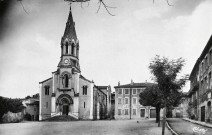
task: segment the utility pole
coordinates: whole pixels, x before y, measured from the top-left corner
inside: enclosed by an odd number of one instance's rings
[[[131,108],[132,104],[131,106],[132,102],[131,100],[132,98],[131,99],[132,93],[132,88],[130,88],[130,120],[131,118],[131,110],[132,106]]]

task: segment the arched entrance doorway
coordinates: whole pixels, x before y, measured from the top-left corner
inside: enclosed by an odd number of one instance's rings
[[[56,105],[60,108],[60,112],[62,112],[62,115],[68,115],[69,112],[71,112],[70,107],[71,104],[73,104],[73,101],[70,95],[66,94],[62,94],[57,98]]]

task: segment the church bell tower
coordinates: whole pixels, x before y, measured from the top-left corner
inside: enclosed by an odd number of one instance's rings
[[[75,23],[74,23],[72,15],[71,7],[70,5],[70,10],[68,19],[66,25],[65,31],[63,36],[61,40],[61,57],[60,61],[58,65],[59,68],[72,68],[72,72],[76,72],[80,73],[79,56],[79,40],[77,38],[75,27]]]

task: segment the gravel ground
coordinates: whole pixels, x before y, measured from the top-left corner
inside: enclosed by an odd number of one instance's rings
[[[161,127],[157,127],[157,125],[154,120],[139,120],[139,124],[136,120],[113,120],[111,121],[107,120],[105,121],[84,121],[62,122],[37,122],[21,123],[1,124],[0,127],[0,135],[161,135],[162,129]],[[166,135],[171,135],[171,133],[166,127]]]
[[[212,128],[208,128],[208,127],[201,126],[197,124],[192,123],[181,119],[175,118],[170,118],[172,119],[168,119],[168,121],[173,130],[177,132],[180,135],[212,135]]]

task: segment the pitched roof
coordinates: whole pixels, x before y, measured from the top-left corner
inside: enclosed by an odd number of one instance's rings
[[[212,34],[208,41],[200,56],[199,58],[201,62],[202,61],[209,50],[212,46]]]
[[[140,88],[150,86],[156,84],[154,83],[144,82],[146,83],[135,83],[122,85],[116,86],[113,87],[116,88],[138,88],[139,87]]]
[[[80,75],[80,78],[91,83],[93,83],[93,81],[91,81],[85,78],[84,76]]]
[[[39,84],[41,84],[53,78],[51,77],[43,81],[39,82]]]
[[[205,56],[209,50],[212,46],[212,35],[211,35],[207,43],[200,56],[197,60],[191,72],[189,79],[191,80],[192,77],[195,76],[196,72],[198,71],[199,65],[201,62],[205,57]]]
[[[107,86],[95,86],[98,87],[100,89],[107,89],[109,87]]]

